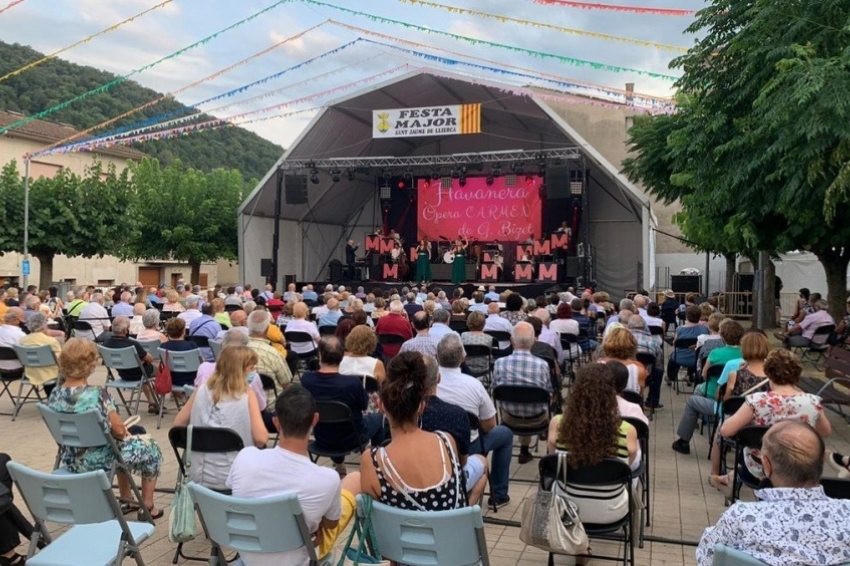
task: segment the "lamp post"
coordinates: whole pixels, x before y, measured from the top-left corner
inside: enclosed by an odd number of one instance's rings
[[[28,277],[30,273],[30,265],[28,245],[29,235],[29,193],[30,171],[30,164],[31,158],[27,153],[24,157],[24,223],[23,246],[22,275],[22,286],[25,290],[28,285]]]

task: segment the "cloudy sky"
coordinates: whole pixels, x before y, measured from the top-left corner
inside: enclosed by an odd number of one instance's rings
[[[213,79],[178,94],[179,101],[193,105],[304,62],[363,37],[391,43],[326,21],[332,20],[423,45],[405,48],[460,60],[460,54],[529,70],[621,89],[630,81],[637,91],[659,96],[672,95],[671,82],[630,71],[611,72],[468,42],[355,15],[330,7],[336,6],[459,35],[587,61],[662,74],[675,74],[667,65],[678,52],[461,14],[395,0],[328,0],[319,4],[295,0],[281,3],[255,19],[173,59],[168,60],[132,77],[140,83],[163,93],[176,91],[317,25],[317,28]],[[247,115],[244,119],[271,118],[245,125],[259,134],[286,147],[307,124],[318,106],[389,76],[373,77],[408,64],[410,69],[427,66],[521,86],[532,81],[461,66],[448,67],[378,45],[361,41],[243,92],[200,105],[222,119],[273,107],[278,108]],[[62,58],[123,75],[160,59],[263,9],[275,4],[275,0],[176,0],[112,32],[62,54]],[[155,5],[163,0],[27,0],[0,15],[0,40],[28,45],[49,54]],[[672,17],[597,10],[583,10],[522,0],[433,0],[437,3],[585,31],[608,34],[686,48],[693,44],[693,36],[683,34],[693,17]],[[609,0],[620,5],[690,9],[701,9],[703,2],[695,0]],[[274,117],[300,110],[307,110],[295,116]],[[9,1],[0,0],[0,9]]]

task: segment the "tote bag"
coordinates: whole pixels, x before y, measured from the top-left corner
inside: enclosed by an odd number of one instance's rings
[[[197,535],[194,504],[187,486],[189,479],[189,470],[191,466],[191,460],[193,427],[190,423],[187,428],[187,445],[182,457],[185,474],[177,488],[169,514],[169,532],[168,537],[171,542],[183,543],[193,540]]]

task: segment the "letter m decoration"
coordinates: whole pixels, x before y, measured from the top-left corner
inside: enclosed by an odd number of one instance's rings
[[[394,248],[394,240],[390,238],[382,238],[380,245],[380,254],[389,254]]]
[[[533,267],[532,264],[523,264],[517,263],[514,267],[515,282],[532,282],[534,275]]]
[[[569,245],[569,235],[565,233],[556,233],[551,235],[550,239],[551,243],[551,247],[554,249],[558,249],[566,247]]]
[[[365,251],[369,252],[369,251],[381,253],[381,236],[366,236]]]
[[[557,263],[547,262],[538,265],[538,280],[541,282],[545,281],[550,282],[557,282],[558,267]]]
[[[491,264],[483,263],[481,266],[481,270],[480,277],[482,281],[492,281],[494,282],[498,280],[498,268],[495,264]]]
[[[550,241],[546,240],[535,240],[533,250],[533,255],[537,256],[542,255],[550,255],[551,253]]]
[[[398,268],[398,264],[388,264],[384,263],[383,266],[383,279],[389,281],[396,281],[399,279]]]

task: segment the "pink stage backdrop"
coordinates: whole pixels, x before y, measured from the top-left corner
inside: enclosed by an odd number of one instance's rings
[[[542,181],[541,177],[534,175],[528,184],[525,176],[518,176],[516,186],[506,186],[504,177],[495,178],[492,186],[487,186],[485,177],[468,177],[464,187],[460,187],[458,180],[454,179],[451,188],[441,188],[440,180],[433,181],[421,178],[417,180],[418,194],[418,235],[435,242],[441,235],[452,240],[460,234],[471,240],[491,241],[497,239],[503,242],[524,240],[532,233],[539,238],[541,234],[542,214],[540,192]]]

